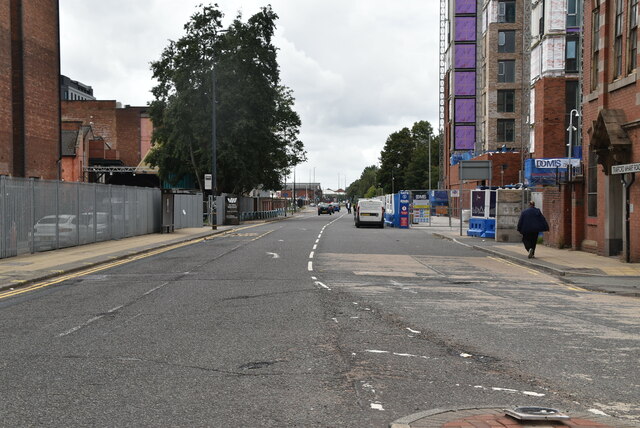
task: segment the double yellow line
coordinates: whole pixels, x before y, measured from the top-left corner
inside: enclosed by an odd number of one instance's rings
[[[20,288],[0,292],[0,300],[30,292],[60,283],[64,281],[80,277],[128,263],[142,259],[165,252],[211,239],[224,236],[243,230],[263,225],[257,224],[229,230],[219,234],[203,238],[199,238],[192,240],[175,244],[146,252],[119,260],[103,264],[71,273],[65,274],[60,276],[23,287],[17,286]],[[265,235],[255,238],[258,239]]]

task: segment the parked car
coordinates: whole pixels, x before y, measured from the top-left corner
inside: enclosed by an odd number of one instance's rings
[[[334,213],[335,212],[339,212],[340,210],[340,204],[338,202],[334,202],[330,204],[333,208]]]
[[[56,242],[58,242],[60,247],[72,246],[85,243],[104,240],[108,238],[108,223],[109,213],[98,212],[94,221],[94,213],[81,213],[79,223],[77,216],[71,214],[49,215],[42,218],[33,226],[33,234],[34,246],[36,250],[49,249],[56,248]]]
[[[318,206],[318,215],[325,214],[330,214],[330,216],[333,212],[333,206],[332,208],[329,204],[323,203],[319,203]]]
[[[384,211],[385,211],[383,202],[377,199],[360,199],[357,204],[356,208],[354,212],[355,226],[358,228],[362,226],[376,226],[380,228],[384,228]]]

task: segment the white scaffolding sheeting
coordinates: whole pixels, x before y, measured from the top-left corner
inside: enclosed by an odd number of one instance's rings
[[[531,88],[530,93],[530,97],[529,102],[530,100],[529,117],[529,123],[534,125],[535,121],[535,88]]]
[[[531,50],[531,65],[530,78],[532,83],[540,77],[541,69],[541,56],[540,54],[542,49],[542,45],[540,44]]]
[[[545,33],[550,32],[564,32],[566,28],[566,0],[548,0],[545,4],[545,8],[547,8],[546,15],[546,19],[548,16],[548,26],[546,23]]]
[[[541,74],[544,75],[555,74],[559,72],[563,74],[564,70],[565,42],[564,37],[549,37],[542,41],[542,67]]]

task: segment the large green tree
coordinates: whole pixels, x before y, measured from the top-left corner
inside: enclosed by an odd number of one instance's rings
[[[196,176],[202,190],[201,177],[212,170],[211,164],[213,71],[215,66],[217,142],[217,189],[224,192],[242,193],[260,186],[271,189],[280,188],[282,177],[290,171],[291,167],[305,160],[304,144],[298,138],[301,121],[294,109],[294,99],[291,90],[281,84],[275,47],[272,43],[277,16],[270,6],[264,8],[244,22],[239,14],[227,29],[223,29],[221,22],[223,15],[217,6],[200,6],[185,26],[185,35],[176,41],[170,41],[158,61],[152,63],[153,76],[159,83],[151,90],[155,98],[150,107],[150,114],[154,124],[153,149],[148,162],[158,167],[162,178],[174,183],[187,175]]]
[[[377,191],[378,181],[377,182],[378,167],[374,165],[365,167],[360,177],[348,186],[346,190],[347,196],[350,199],[368,197],[367,194],[375,195]]]

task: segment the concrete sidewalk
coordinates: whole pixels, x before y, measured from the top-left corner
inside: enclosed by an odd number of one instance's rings
[[[479,238],[466,235],[466,225],[463,225],[463,235],[460,236],[459,222],[454,218],[450,227],[448,218],[433,217],[432,225],[414,229],[422,230],[441,238],[450,240],[516,263],[538,270],[552,274],[568,282],[574,282],[590,290],[640,297],[640,263],[625,263],[617,257],[605,257],[586,252],[567,249],[559,249],[539,244],[536,250],[535,258],[529,259],[526,251],[521,243],[512,243],[498,242],[489,238]]]

